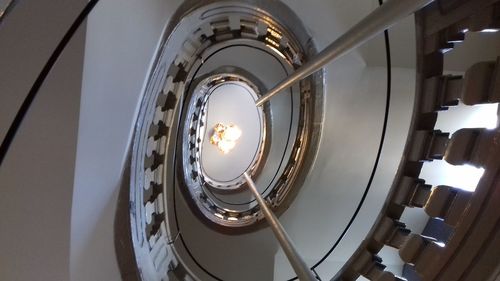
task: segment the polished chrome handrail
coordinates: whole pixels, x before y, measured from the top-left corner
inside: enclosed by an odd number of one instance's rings
[[[389,0],[371,13],[358,23],[329,45],[322,51],[295,71],[294,73],[281,82],[256,101],[256,105],[260,106],[275,95],[318,70],[331,61],[345,54],[397,23],[405,17],[413,13],[434,0]]]

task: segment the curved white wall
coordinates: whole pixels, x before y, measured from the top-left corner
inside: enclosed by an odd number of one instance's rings
[[[63,53],[46,80],[20,128],[0,169],[0,280],[18,281],[31,280],[69,280],[69,260],[71,205],[80,98],[80,94],[85,34],[83,29],[78,32]],[[19,1],[13,11],[5,18],[0,26],[0,141],[3,139],[19,107],[45,63],[66,30],[84,5],[85,1],[76,1],[52,0],[50,1]]]
[[[103,280],[107,281],[121,280],[115,256],[113,227],[118,191],[137,111],[146,77],[164,27],[180,1],[165,1],[103,0],[96,7],[88,19],[87,28],[81,105],[80,114],[71,224],[71,244],[70,267],[71,281]]]

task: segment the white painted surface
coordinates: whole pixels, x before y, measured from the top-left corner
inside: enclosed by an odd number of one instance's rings
[[[324,256],[343,231],[357,206],[367,184],[380,138],[381,120],[370,122],[384,113],[380,106],[372,100],[384,101],[385,89],[385,69],[380,67],[371,67],[362,69],[360,77],[348,72],[346,64],[341,66],[330,79],[336,87],[328,103],[332,117],[327,118],[333,128],[325,128],[323,139],[323,152],[320,151],[318,159],[299,196],[291,207],[281,218],[283,223],[301,252],[312,265]],[[396,171],[405,141],[411,114],[414,86],[414,70],[393,68],[393,97],[391,101],[387,132],[380,162],[369,192],[359,214],[344,238],[330,256],[316,269],[321,277],[328,279],[335,275],[366,235],[381,208]],[[362,105],[358,101],[349,106],[341,102],[349,97],[355,100],[355,96],[371,101],[371,106],[366,105],[359,109],[366,113],[357,112],[351,116],[347,111],[351,111]],[[275,266],[275,281],[291,277],[291,268],[285,267],[281,271]],[[281,250],[277,255],[277,260],[285,258]],[[356,136],[361,131],[364,135]],[[336,147],[343,149],[331,149]]]
[[[282,222],[308,263],[313,264],[323,257],[344,230],[362,195],[367,184],[375,158],[379,142],[385,105],[386,83],[386,71],[384,67],[366,67],[362,59],[364,49],[360,48],[359,52],[355,52],[326,66],[326,85],[325,124],[318,157],[310,174],[299,195],[288,211],[281,218]],[[407,69],[393,69],[393,96],[391,101],[387,135],[378,169],[364,205],[347,234],[334,252],[318,269],[320,276],[326,279],[334,276],[369,230],[382,205],[395,173],[406,138],[412,107],[412,96],[414,92],[414,71]],[[295,1],[285,1],[290,4],[311,31],[319,49],[331,42],[345,30],[378,6],[377,1],[314,1],[306,4]],[[294,276],[289,266],[278,266],[285,264],[279,260],[285,257],[280,250],[276,256],[275,273],[275,281]],[[376,47],[378,42],[373,40],[365,45],[365,49],[369,49],[373,55],[383,59],[385,64],[385,49]]]
[[[118,189],[130,141],[131,134],[145,79],[162,32],[166,23],[178,4],[178,1],[165,1],[103,0],[98,5],[88,19],[81,106],[78,137],[78,142],[71,223],[71,239],[70,272],[71,280],[79,281],[96,280],[120,280],[114,249],[114,231],[113,227]]]
[[[63,36],[87,1],[83,0],[68,1],[64,0],[39,0],[37,1],[16,1],[15,7],[5,16],[0,26],[0,93],[1,97],[0,108],[0,139],[3,139],[20,106],[41,70]]]
[[[78,32],[63,53],[44,83],[23,122],[0,169],[0,280],[13,281],[38,280],[69,280],[69,261],[71,206],[77,139],[81,81],[85,34],[84,29]],[[2,107],[10,105],[15,110],[19,96],[11,96],[11,92],[1,91],[0,98]],[[13,61],[7,60],[0,64],[0,69],[4,70],[12,64],[24,64],[30,72],[37,68],[37,63],[31,65],[25,61]],[[17,73],[19,81],[25,79],[22,73]],[[0,76],[0,85],[4,84],[6,78]]]

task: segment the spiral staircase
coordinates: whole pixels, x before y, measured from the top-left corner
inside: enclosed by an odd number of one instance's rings
[[[0,131],[0,280],[299,280],[301,261],[312,280],[498,280],[500,273],[500,107],[500,4],[499,0],[374,1],[160,0],[142,1],[126,0],[24,1],[0,1]],[[223,156],[208,140],[216,122],[235,122],[243,132],[233,151]],[[312,65],[316,68],[279,91],[274,89]],[[275,234],[276,224],[283,227],[289,247]],[[419,6],[404,14],[404,6]],[[316,64],[329,55],[328,64]],[[258,194],[250,192],[253,180]],[[266,216],[267,207],[276,218]]]

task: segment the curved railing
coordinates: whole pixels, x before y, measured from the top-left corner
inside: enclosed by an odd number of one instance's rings
[[[500,175],[500,131],[498,125],[494,130],[480,129],[462,129],[451,135],[434,129],[438,113],[461,102],[468,105],[500,102],[499,89],[500,61],[480,62],[470,67],[463,76],[443,75],[444,54],[465,39],[465,33],[499,29],[500,4],[496,1],[437,1],[416,13],[417,59],[417,87],[412,124],[401,163],[383,209],[372,229],[356,252],[346,264],[336,278],[342,280],[352,280],[361,275],[371,280],[401,280],[389,271],[384,271],[383,260],[376,255],[384,245],[396,248],[404,262],[412,265],[422,280],[493,280],[499,254],[492,249],[499,249],[498,208],[494,207],[500,203],[499,183]],[[447,186],[432,187],[419,177],[423,163],[429,161],[445,161],[453,165],[468,165],[482,167],[485,171],[474,192]],[[400,219],[405,208],[423,208],[430,218],[438,218],[451,227],[454,234],[443,244],[437,243],[435,238],[412,232]]]

